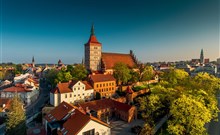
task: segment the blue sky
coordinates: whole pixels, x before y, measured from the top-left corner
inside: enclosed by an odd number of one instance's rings
[[[72,63],[81,62],[84,55],[84,45],[89,39],[91,25],[94,23],[95,27],[95,33],[98,39],[103,44],[103,51],[110,52],[128,53],[131,48],[142,62],[167,61],[189,60],[193,58],[199,58],[200,51],[203,47],[205,57],[215,61],[219,54],[219,0],[128,0],[124,1],[112,0],[46,0],[1,0],[1,61],[6,62],[23,63],[30,62],[34,55],[36,63],[57,63],[59,58],[65,63]]]

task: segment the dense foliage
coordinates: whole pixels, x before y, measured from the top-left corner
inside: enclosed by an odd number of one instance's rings
[[[170,114],[170,118],[168,122],[168,127],[167,131],[171,134],[181,135],[187,134],[191,135],[204,134],[206,133],[204,126],[207,123],[212,119],[216,119],[219,111],[217,104],[216,94],[220,87],[220,79],[206,73],[200,73],[193,77],[190,77],[185,71],[177,69],[171,69],[170,71],[166,72],[161,76],[161,80],[158,85],[153,88],[151,95],[144,97],[139,98],[138,100],[141,106],[139,110],[142,112],[142,116],[146,119],[146,125],[153,127],[155,123],[155,119],[162,114]]]
[[[84,66],[79,64],[74,67],[70,65],[67,66],[67,70],[66,68],[63,68],[60,70],[53,69],[49,71],[46,75],[46,79],[51,83],[52,87],[55,87],[57,83],[62,82],[68,82],[68,81],[73,79],[74,80],[83,80],[85,79],[87,75],[87,71]]]
[[[24,110],[23,109],[23,104],[21,100],[18,96],[17,94],[12,100],[10,107],[10,109],[8,113],[8,116],[6,124],[6,134],[9,135],[15,135],[17,134],[22,135],[26,134],[26,123],[25,119],[26,119]]]

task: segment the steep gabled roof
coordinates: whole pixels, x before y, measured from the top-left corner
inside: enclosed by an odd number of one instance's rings
[[[113,81],[117,80],[111,75],[109,74],[97,74],[89,76],[91,77],[91,79],[94,83],[99,82]]]
[[[79,105],[82,107],[85,111],[87,107],[91,110],[97,111],[102,109],[109,108],[113,108],[126,112],[128,112],[132,107],[133,106],[129,105],[113,100],[109,99],[100,99],[102,100],[97,100],[86,102]]]
[[[56,88],[53,89],[52,88],[51,93],[57,94],[55,93],[66,93],[73,92],[71,88],[76,84],[79,82],[83,83],[85,86],[85,90],[93,89],[91,85],[86,81],[78,81],[72,80],[71,82],[59,83],[58,83]]]
[[[136,66],[136,64],[131,55],[129,54],[125,54],[113,53],[109,53],[103,52],[102,55],[102,62],[104,66],[105,69],[113,69],[113,67],[114,67],[116,63],[123,63],[127,65],[128,65],[128,67],[132,68]]]
[[[62,102],[61,104],[56,107],[49,113],[45,116],[45,119],[49,122],[54,122],[63,120],[61,127],[62,127],[61,129],[57,131],[57,134],[64,134],[66,131],[66,135],[74,135],[80,132],[88,123],[91,120],[108,127],[110,126],[107,123],[103,122],[92,116],[86,114],[81,111],[76,107],[72,105],[65,102]],[[69,117],[65,117],[67,116],[71,113],[68,112],[73,112]],[[54,117],[56,119],[53,121]],[[65,118],[65,120],[62,119]]]

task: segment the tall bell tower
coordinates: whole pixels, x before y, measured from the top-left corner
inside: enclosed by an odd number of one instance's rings
[[[94,26],[94,24],[93,26],[92,24],[90,37],[88,41],[84,46],[85,46],[85,59],[84,63],[85,61],[85,66],[87,70],[94,71],[100,71],[101,69],[101,58],[102,48],[102,44],[99,42],[98,41],[95,35]]]

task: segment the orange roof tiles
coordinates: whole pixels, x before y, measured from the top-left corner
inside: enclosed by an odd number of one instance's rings
[[[62,83],[58,83],[56,88],[51,90],[51,93],[55,93],[53,94],[60,93],[67,93],[72,92],[74,91],[70,88],[72,87],[78,82],[83,82],[81,83],[85,84],[85,90],[93,89],[92,88],[92,86],[86,81],[78,81],[72,80],[74,81]]]
[[[54,118],[59,121],[60,120],[62,120],[68,113],[69,112],[73,109],[73,108],[74,107],[69,104],[65,102],[63,102],[56,107],[49,113],[45,116],[45,119],[49,122],[51,122]]]
[[[98,100],[87,102],[80,104],[80,106],[84,109],[88,108],[87,107],[91,110],[97,111],[102,109],[109,108],[114,108],[122,111],[127,112],[132,108],[132,106],[116,101],[109,99],[100,99],[102,100]]]
[[[91,43],[96,43],[96,45],[101,46],[101,45],[100,41],[99,43],[95,35],[91,35],[87,43],[87,45]]]
[[[109,53],[103,52],[102,55],[102,61],[104,65],[105,68],[108,69],[112,69],[116,63],[120,63],[120,62],[125,64],[129,66],[131,68],[135,67],[136,65],[131,55],[129,54],[125,54],[113,53]]]
[[[75,113],[63,124],[63,126],[67,132],[67,135],[74,135],[78,133],[90,120],[90,117],[88,115],[84,114],[78,110],[77,109],[73,112]]]
[[[45,119],[49,122],[53,122],[51,121],[55,118],[56,120],[54,121],[59,121],[63,119],[68,113],[69,112],[74,109],[73,114],[65,120],[60,131],[59,129],[57,132],[57,134],[61,134],[60,135],[66,132],[67,131],[66,135],[74,135],[80,132],[86,125],[90,120],[92,120],[96,122],[106,126],[109,127],[109,126],[107,123],[103,122],[92,116],[90,116],[82,112],[76,107],[72,105],[65,102],[62,102],[61,104],[57,106],[57,107],[45,116]],[[62,129],[63,127],[63,131]]]
[[[67,83],[58,83],[57,86],[60,94],[61,93],[65,93],[72,92],[72,91],[69,87],[70,83],[69,85],[69,82],[65,82]]]
[[[111,81],[115,81],[116,80],[112,75],[108,74],[94,74],[96,75],[92,75],[90,76],[92,81],[95,82],[102,82]]]
[[[89,82],[85,81],[82,82],[84,83],[86,88],[84,89],[87,90],[93,89],[93,88],[90,84]]]
[[[2,90],[2,92],[31,92],[32,90],[25,89],[25,87],[19,87],[13,86]]]

